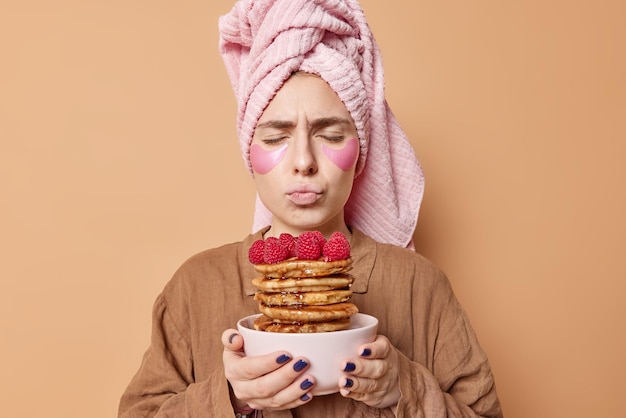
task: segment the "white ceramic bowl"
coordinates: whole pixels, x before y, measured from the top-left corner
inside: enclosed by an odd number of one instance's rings
[[[281,333],[257,331],[253,326],[254,320],[259,314],[249,316],[238,321],[237,326],[244,340],[244,351],[247,356],[257,356],[281,350],[289,352],[293,358],[302,356],[308,359],[311,367],[306,371],[315,377],[316,385],[312,391],[313,395],[324,395],[339,391],[339,379],[342,374],[341,362],[347,359],[360,356],[358,349],[361,344],[374,341],[377,331],[378,321],[374,316],[359,313],[351,318],[351,327],[345,330],[319,333]]]

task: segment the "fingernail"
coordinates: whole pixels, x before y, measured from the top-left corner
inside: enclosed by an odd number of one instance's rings
[[[302,390],[306,390],[313,386],[313,382],[312,382],[308,379],[304,379],[306,380],[301,383],[300,387]]]
[[[299,398],[303,401],[308,401],[310,398],[309,394],[305,394],[303,395]]]
[[[291,358],[288,356],[284,354],[281,354],[276,360],[276,361],[278,364],[282,364],[290,360]]]
[[[294,364],[293,369],[296,371],[300,371],[306,367],[307,365],[308,367],[308,363],[303,360],[299,360]]]
[[[350,362],[348,362],[345,367],[343,371],[350,372],[354,371],[356,367],[354,363]]]
[[[371,351],[369,348],[365,348],[361,354],[361,356],[366,357],[366,356],[370,356],[372,352]]]
[[[293,369],[298,372],[303,369],[310,364],[303,360],[299,360],[295,362],[297,363],[293,365]]]
[[[346,383],[345,381],[344,387],[348,388],[353,386],[353,382],[354,383],[352,379],[346,378]]]
[[[229,342],[231,345],[233,340],[238,334],[238,333],[234,333],[230,335],[229,338]]]

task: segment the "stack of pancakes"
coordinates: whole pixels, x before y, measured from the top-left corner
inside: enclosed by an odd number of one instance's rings
[[[263,275],[251,281],[258,290],[254,297],[259,303],[259,309],[262,314],[254,322],[255,329],[263,331],[290,333],[306,333],[336,331],[350,327],[350,317],[358,312],[358,308],[349,301],[352,295],[351,286],[354,278],[346,273],[351,269],[352,258],[342,260],[332,261],[291,259],[275,264],[254,264],[255,270]]]

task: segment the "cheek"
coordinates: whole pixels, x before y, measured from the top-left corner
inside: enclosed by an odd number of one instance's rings
[[[253,144],[250,149],[250,159],[251,165],[254,171],[260,174],[265,174],[272,170],[283,158],[287,149],[287,144],[285,144],[280,148],[273,150],[266,150],[257,144]]]
[[[329,159],[332,162],[343,171],[347,171],[351,169],[357,160],[359,149],[357,138],[352,138],[347,140],[345,146],[340,149],[331,149],[322,144],[322,150]]]

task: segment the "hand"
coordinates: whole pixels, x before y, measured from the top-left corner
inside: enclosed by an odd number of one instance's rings
[[[341,377],[339,382],[341,395],[364,403],[373,407],[380,408],[395,407],[400,397],[398,370],[398,355],[396,349],[385,336],[378,335],[374,342],[360,347],[360,357],[356,359],[349,359],[342,364],[345,375]]]
[[[234,329],[229,329],[222,334],[223,352],[223,362],[226,377],[230,384],[235,397],[232,401],[234,407],[241,408],[246,406],[259,410],[281,410],[294,408],[306,403],[312,399],[310,391],[316,382],[312,376],[305,373],[309,365],[307,360],[301,357],[292,359],[289,353],[280,351],[258,357],[246,357],[243,350],[244,341],[241,335]]]

